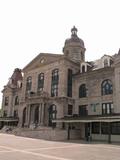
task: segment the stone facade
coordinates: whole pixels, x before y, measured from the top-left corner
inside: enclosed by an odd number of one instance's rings
[[[119,130],[120,127],[119,119],[120,111],[120,105],[119,101],[120,97],[120,51],[112,56],[104,55],[101,59],[89,62],[85,62],[85,46],[83,40],[77,36],[77,30],[74,26],[71,31],[72,32],[71,37],[65,41],[65,45],[63,48],[63,54],[57,54],[41,53],[26,66],[21,70],[19,69],[15,69],[14,72],[6,86],[4,86],[3,93],[3,99],[2,108],[3,114],[0,120],[1,122],[1,128],[5,125],[16,125],[20,128],[26,128],[31,130],[36,130],[36,133],[33,137],[33,131],[31,131],[31,134],[27,132],[26,134],[34,138],[37,134],[40,139],[42,134],[38,134],[41,130],[49,128],[54,128],[54,131],[48,130],[43,132],[45,133],[45,136],[47,131],[47,139],[54,132],[55,137],[50,139],[55,139],[78,138],[86,138],[86,134],[90,135],[94,139],[96,140],[96,134],[99,134],[99,139],[102,139],[104,133],[109,139],[111,135],[106,132],[103,124],[111,122],[113,127],[111,134],[117,130],[113,125],[117,125]],[[115,140],[119,137],[120,131],[112,135],[112,139]],[[23,135],[26,130],[20,134]],[[103,131],[101,126],[99,125],[103,125]],[[118,135],[116,139],[115,134]],[[100,133],[97,131],[100,130]],[[89,132],[85,130],[89,130]],[[60,134],[62,137],[60,138]]]

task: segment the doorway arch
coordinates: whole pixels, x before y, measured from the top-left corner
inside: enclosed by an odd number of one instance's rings
[[[49,108],[48,110],[49,116],[48,126],[56,126],[56,123],[53,123],[52,120],[55,119],[56,119],[57,115],[57,106],[54,104],[52,104]]]

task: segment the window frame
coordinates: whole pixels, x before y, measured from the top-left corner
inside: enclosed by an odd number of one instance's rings
[[[83,98],[87,97],[87,93],[86,84],[81,84],[79,88],[79,98]]]
[[[72,116],[73,114],[73,105],[69,104],[68,105],[68,115]]]
[[[44,87],[44,73],[40,73],[38,76],[38,91],[43,91]]]
[[[78,110],[79,114],[78,112],[79,116],[88,116],[88,114],[87,105],[80,105],[78,106]]]
[[[108,102],[110,103],[102,103],[102,115],[110,115],[114,113],[114,107],[112,102]]]
[[[9,105],[9,96],[6,96],[4,100],[4,105],[7,106]]]
[[[92,134],[100,134],[100,122],[92,122],[92,131],[91,129]]]
[[[107,95],[113,94],[113,88],[112,81],[108,79],[107,79],[103,81],[101,85],[101,92],[102,96]]]
[[[32,77],[30,75],[28,78],[27,76],[26,83],[26,91],[31,91],[32,87]]]
[[[58,96],[58,92],[59,78],[59,69],[55,69],[53,70],[52,71],[51,85],[51,97],[55,97]]]
[[[19,97],[17,95],[15,98],[15,105],[19,105]]]

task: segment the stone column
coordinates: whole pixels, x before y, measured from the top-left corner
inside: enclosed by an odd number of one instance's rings
[[[34,120],[34,113],[35,107],[33,105],[31,108],[31,124],[33,124]]]
[[[41,104],[39,104],[39,120],[38,125],[40,125],[41,121]]]
[[[49,113],[48,112],[49,104],[46,104],[45,108],[46,106],[45,111],[45,123],[47,127],[49,123]]]
[[[46,122],[47,114],[47,105],[48,104],[44,103],[44,126],[47,126],[47,120]]]

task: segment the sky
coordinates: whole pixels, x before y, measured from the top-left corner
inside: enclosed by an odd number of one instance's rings
[[[4,85],[6,85],[15,68],[22,68],[27,65],[30,61],[40,53],[49,53],[62,54],[62,49],[64,45],[65,40],[71,36],[71,28],[75,25],[78,30],[78,36],[83,39],[85,44],[86,50],[86,61],[94,60],[100,58],[105,54],[113,55],[113,54],[117,53],[120,47],[120,0],[0,0],[0,91],[2,90]],[[0,105],[2,100],[2,95],[0,92]]]

